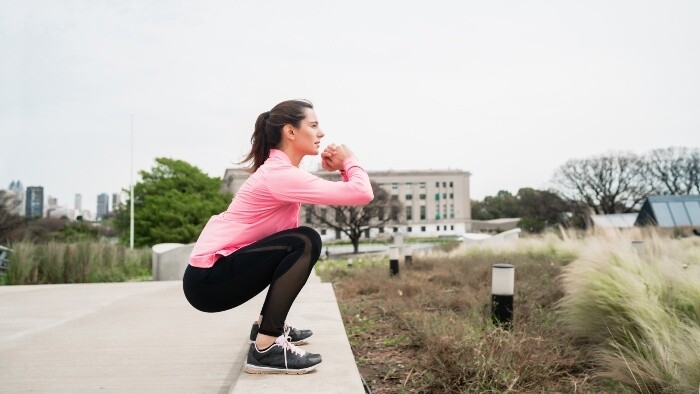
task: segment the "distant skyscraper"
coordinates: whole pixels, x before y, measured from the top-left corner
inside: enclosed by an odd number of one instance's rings
[[[79,211],[82,210],[82,195],[80,194],[76,194],[75,197],[75,204],[74,209]]]
[[[109,195],[106,193],[102,193],[97,196],[97,208],[96,219],[100,219],[107,215],[109,212]]]
[[[26,209],[25,213],[27,217],[40,218],[43,216],[44,195],[44,191],[42,186],[29,186],[26,190]]]
[[[121,194],[119,193],[113,193],[112,196],[112,211],[116,211],[116,210],[119,206],[121,203]]]
[[[17,215],[24,216],[25,214],[25,203],[24,205],[25,197],[25,191],[22,184],[19,180],[17,181],[12,181],[9,187],[10,194],[13,196],[13,200],[15,200],[11,202],[13,208],[11,212]]]

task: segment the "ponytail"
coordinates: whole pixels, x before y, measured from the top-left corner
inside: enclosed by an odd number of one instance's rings
[[[253,134],[251,138],[251,150],[240,164],[251,162],[248,168],[249,172],[253,173],[262,165],[269,156],[270,149],[278,148],[282,139],[282,128],[287,124],[291,124],[295,127],[299,127],[301,121],[306,117],[305,108],[314,108],[309,101],[291,100],[277,104],[271,111],[262,113],[257,117]]]

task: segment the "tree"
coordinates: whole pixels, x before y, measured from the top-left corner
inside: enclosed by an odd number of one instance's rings
[[[486,196],[482,202],[476,201],[472,202],[472,219],[479,220],[488,220],[500,218],[508,218],[519,217],[520,215],[519,203],[516,197],[509,192],[501,189],[495,196]]]
[[[687,195],[695,193],[700,193],[700,150],[682,147],[678,148],[670,147],[669,148],[655,149],[645,155],[645,173],[648,175],[653,186],[653,192],[660,194]]]
[[[10,241],[13,231],[23,226],[25,222],[25,219],[14,213],[15,209],[19,203],[12,195],[3,190],[0,190],[0,242],[5,243]]]
[[[352,242],[354,253],[359,253],[359,241],[363,233],[370,229],[383,227],[386,223],[399,221],[403,205],[399,200],[394,198],[385,190],[372,181],[371,184],[375,198],[366,206],[318,206],[310,205],[305,207],[307,217],[312,224],[326,226],[346,234]]]
[[[231,195],[220,193],[221,179],[207,176],[198,168],[184,161],[167,158],[156,158],[156,164],[149,172],[140,170],[141,181],[134,186],[134,246],[150,246],[164,242],[187,243],[194,242],[210,217],[225,210],[231,199]],[[128,243],[129,235],[130,198],[116,210],[114,223],[122,243]]]
[[[642,158],[632,153],[611,153],[583,159],[571,159],[557,169],[553,177],[553,181],[557,186],[559,191],[566,199],[583,202],[597,214],[625,213],[633,211],[638,208],[646,197],[652,190],[652,186],[645,177],[643,172],[644,166]]]

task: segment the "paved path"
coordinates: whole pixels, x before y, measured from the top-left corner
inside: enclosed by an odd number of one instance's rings
[[[322,354],[324,360],[314,373],[299,376],[249,375],[241,371],[247,350],[250,327],[262,304],[264,293],[234,310],[213,314],[202,313],[191,307],[183,297],[180,281],[58,285],[8,286],[0,287],[0,393],[40,392],[90,393],[99,392],[144,393],[248,393],[252,392],[363,393],[360,375],[354,362],[331,285],[320,283],[314,275],[298,298],[287,319],[297,326],[313,329],[315,334],[307,349]]]

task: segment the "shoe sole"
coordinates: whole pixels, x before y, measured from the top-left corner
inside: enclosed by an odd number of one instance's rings
[[[251,374],[277,374],[298,375],[305,374],[310,372],[314,370],[320,363],[307,368],[299,369],[288,369],[269,367],[262,366],[245,363],[244,371]]]
[[[306,338],[298,341],[296,342],[288,342],[290,343],[297,346],[302,345],[304,345],[308,344],[308,339],[312,337],[313,336],[310,336]],[[249,343],[255,343],[254,339],[253,341],[249,340]]]

